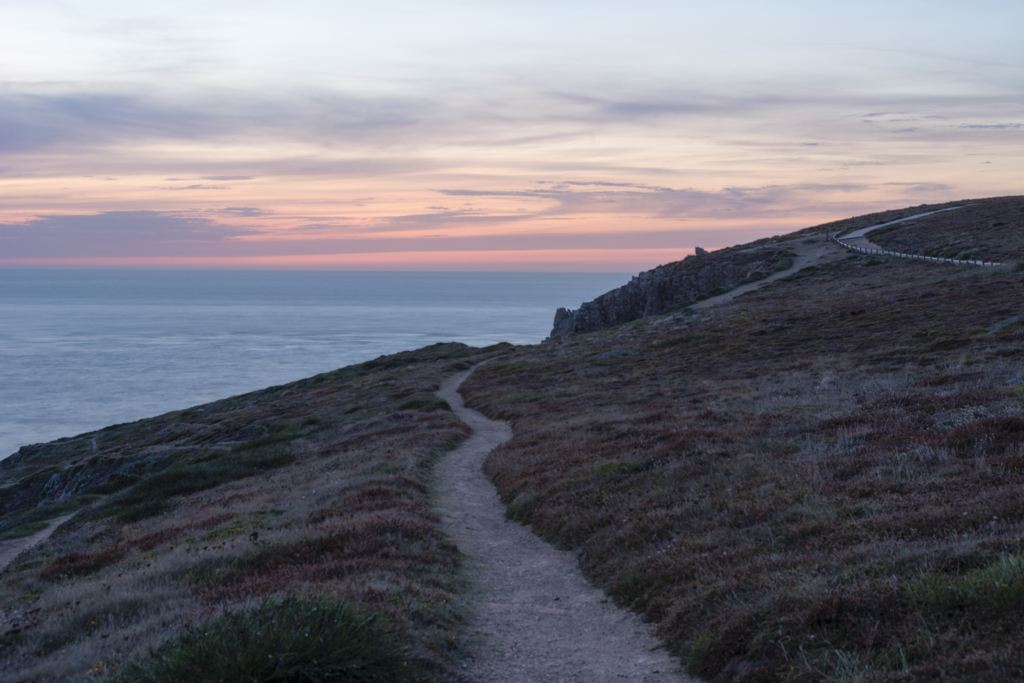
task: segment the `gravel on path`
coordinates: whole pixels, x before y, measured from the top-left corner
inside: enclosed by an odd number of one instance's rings
[[[574,552],[556,550],[519,523],[508,521],[495,489],[482,472],[483,461],[491,450],[513,436],[508,423],[491,421],[478,412],[465,407],[457,389],[470,373],[471,369],[449,378],[435,395],[449,402],[456,415],[473,429],[471,436],[441,461],[436,468],[437,507],[445,532],[455,541],[466,559],[466,577],[469,581],[471,611],[466,629],[468,657],[465,663],[465,674],[482,683],[598,683],[628,681],[651,683],[694,681],[679,672],[679,665],[651,635],[652,627],[630,612],[617,608],[600,590],[590,585],[580,572]]]

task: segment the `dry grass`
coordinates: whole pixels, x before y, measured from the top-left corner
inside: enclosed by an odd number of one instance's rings
[[[1020,574],[1024,517],[1020,494],[1024,475],[1024,329],[999,323],[1024,313],[1024,278],[1013,272],[880,260],[840,253],[831,264],[797,274],[700,315],[683,312],[515,352],[475,373],[463,388],[471,406],[514,422],[515,438],[491,454],[486,466],[510,512],[556,545],[577,550],[584,571],[620,603],[644,614],[691,671],[712,680],[1019,680],[1024,672],[1024,579]]]
[[[485,466],[513,516],[559,546],[577,550],[583,570],[620,603],[644,614],[689,670],[715,681],[786,681],[1019,680],[1024,677],[1024,504],[1024,276],[1010,268],[981,270],[851,255],[836,247],[835,258],[699,314],[685,310],[538,347],[493,349],[474,358],[494,358],[463,386],[471,406],[514,424],[515,438],[492,453]],[[0,671],[5,679],[51,681],[97,676],[209,617],[283,594],[356,602],[382,616],[427,665],[420,677],[457,678],[445,670],[459,621],[458,551],[438,531],[428,504],[430,464],[467,431],[431,394],[444,372],[461,368],[474,352],[453,344],[390,357],[288,385],[58,442],[0,470],[0,533],[15,536],[48,518],[83,508],[50,539],[2,574]],[[856,228],[939,207],[915,207],[818,226],[772,242],[780,247],[828,229]]]
[[[964,208],[911,221],[871,232],[870,240],[891,250],[948,258],[984,260],[1014,264],[1024,256],[1024,197],[1014,196],[961,202]]]
[[[0,577],[3,680],[62,681],[101,676],[161,645],[190,624],[276,596],[316,596],[357,605],[377,615],[402,636],[407,654],[420,663],[420,678],[458,680],[447,670],[460,620],[457,548],[441,535],[427,502],[432,461],[464,438],[469,430],[432,396],[442,377],[478,353],[454,343],[343,371],[78,438],[99,443],[99,453],[90,454],[97,469],[111,462],[127,463],[92,488],[117,492],[87,495],[87,505],[44,544],[18,558]],[[32,480],[31,460],[16,467],[7,482]],[[137,491],[162,492],[156,509]],[[80,467],[89,476],[88,463],[69,458],[65,468]],[[110,485],[117,477],[132,478],[133,486]]]

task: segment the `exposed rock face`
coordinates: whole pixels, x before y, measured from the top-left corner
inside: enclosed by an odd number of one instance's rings
[[[119,463],[104,463],[100,466],[91,466],[84,463],[58,471],[53,468],[45,468],[36,475],[25,480],[16,485],[0,490],[0,514],[7,514],[39,505],[43,503],[61,501],[82,492],[106,481],[118,468]]]
[[[96,453],[92,439],[87,438],[94,432],[78,437],[22,447],[17,452],[0,462],[0,471],[18,470],[21,465],[31,461],[22,471],[23,476],[8,474],[9,485],[0,489],[0,515],[6,515],[46,503],[62,501],[82,493],[92,493],[95,488],[109,482],[134,476],[138,471],[157,472],[171,465],[181,449],[168,448],[161,450],[152,448],[127,456]],[[0,521],[1,530],[10,521]],[[161,457],[163,452],[171,455]]]
[[[556,311],[550,339],[564,338],[615,326],[645,317],[657,315],[692,304],[699,300],[728,291],[741,284],[761,279],[775,271],[788,269],[792,264],[793,253],[779,248],[764,247],[760,248],[729,249],[700,254],[641,273],[624,286],[609,292],[575,310],[560,308]]]
[[[51,449],[50,444],[34,444],[20,447],[18,451],[5,458],[0,461],[0,470],[7,469],[21,463],[30,458],[42,455]]]

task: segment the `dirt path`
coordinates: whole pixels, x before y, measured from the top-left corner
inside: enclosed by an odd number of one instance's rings
[[[850,232],[837,238],[840,242],[851,246],[882,251],[887,251],[887,249],[870,241],[867,237],[867,234],[877,229],[936,214],[959,209],[970,205],[969,204],[916,214],[907,217],[870,226]]]
[[[791,268],[771,275],[761,280],[737,287],[723,294],[693,304],[690,308],[699,310],[727,302],[747,292],[755,290],[768,283],[794,273],[805,267],[829,261],[843,255],[843,251],[832,241],[819,238],[814,242],[807,243],[802,239],[777,243],[794,251],[797,255]],[[882,251],[884,248],[869,241],[865,235],[874,230],[907,221],[969,206],[969,204],[917,214],[896,220],[878,224],[856,230],[838,238],[843,244]]]
[[[691,305],[691,309],[700,310],[727,302],[741,295],[759,288],[771,282],[792,274],[810,265],[815,265],[832,260],[846,253],[834,243],[818,237],[814,243],[804,243],[803,239],[796,241],[779,242],[778,246],[790,249],[796,254],[792,267],[784,271],[774,273],[760,280],[739,286],[723,294],[703,300]]]
[[[457,388],[472,371],[466,371],[448,379],[436,394],[450,403],[456,414],[474,430],[469,439],[442,460],[436,469],[439,509],[445,529],[466,557],[473,609],[468,625],[470,659],[466,663],[466,673],[481,683],[548,683],[563,682],[600,683],[625,680],[646,683],[693,680],[678,673],[678,665],[649,633],[650,628],[634,614],[616,608],[601,592],[586,582],[578,568],[575,553],[556,550],[532,534],[527,527],[506,520],[495,489],[482,473],[482,461],[492,449],[513,436],[507,423],[491,421],[478,412],[465,408]]]
[[[957,206],[916,214],[895,220],[873,225],[852,231],[838,238],[844,242],[854,239],[861,238],[865,238],[868,233],[881,228],[928,216],[971,206],[971,204]]]
[[[47,528],[32,535],[22,538],[4,541],[0,541],[0,571],[6,568],[19,554],[41,542],[47,539],[58,526],[72,517],[74,515],[67,515],[53,519]]]

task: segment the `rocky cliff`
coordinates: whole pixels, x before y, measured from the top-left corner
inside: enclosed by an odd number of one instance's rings
[[[794,253],[768,245],[748,247],[732,248],[710,253],[698,253],[683,260],[658,267],[633,277],[629,283],[581,305],[580,309],[570,310],[560,307],[556,312],[550,339],[559,339],[607,328],[690,305],[700,300],[726,292],[742,284],[762,279],[773,272],[790,268]]]

